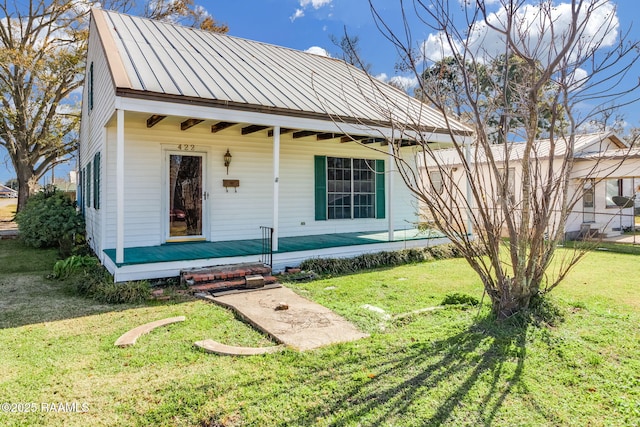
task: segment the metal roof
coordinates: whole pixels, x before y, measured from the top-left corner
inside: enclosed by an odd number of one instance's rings
[[[340,60],[268,44],[99,9],[92,9],[93,17],[108,58],[112,75],[120,73],[125,76],[114,76],[117,93],[122,96],[148,96],[169,97],[176,102],[198,99],[213,105],[272,113],[387,126],[392,122],[404,124],[414,130],[443,132],[448,128],[444,118],[440,113],[393,87]],[[451,119],[451,127],[455,132],[470,133],[470,128]]]
[[[589,154],[605,152],[607,143],[609,141],[619,148],[626,147],[625,143],[621,140],[612,132],[606,132],[602,133],[596,133],[575,135],[574,148],[574,158],[581,157],[586,158]],[[510,142],[505,145],[501,144],[496,144],[491,146],[492,156],[495,162],[514,161],[520,161],[523,157],[526,146],[524,142]],[[462,162],[455,149],[445,149],[434,152],[434,156],[437,156],[437,162],[442,165],[460,165]],[[532,152],[536,159],[542,159],[549,158],[551,154],[551,144],[549,139],[541,139],[536,141]],[[480,145],[471,145],[471,156],[474,163],[485,163],[487,160],[487,154]],[[555,142],[554,157],[565,155],[569,142],[562,138],[556,138]],[[435,161],[428,161],[429,166],[435,166]]]

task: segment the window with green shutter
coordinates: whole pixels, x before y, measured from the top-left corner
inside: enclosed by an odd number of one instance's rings
[[[326,156],[315,156],[315,220],[327,220],[327,195],[326,188],[327,190],[326,173]]]
[[[385,218],[385,177],[384,160],[374,160],[315,156],[315,220],[338,219]]]
[[[100,151],[94,155],[93,164],[93,205],[95,209],[100,209],[100,183],[101,175],[100,171],[101,169],[100,164],[101,156]]]
[[[84,170],[80,170],[78,173],[78,177],[77,182],[78,182],[77,197],[77,205],[80,209],[83,216],[84,214],[84,193],[85,189],[84,176],[85,175]]]
[[[85,188],[85,206],[87,207],[91,207],[91,176],[92,178],[91,169],[91,162],[89,162],[86,167]]]
[[[94,104],[94,65],[92,61],[89,68],[88,90],[88,107],[89,111],[93,110]]]

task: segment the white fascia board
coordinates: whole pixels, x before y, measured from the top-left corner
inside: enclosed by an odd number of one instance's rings
[[[374,138],[378,137],[399,138],[415,137],[416,132],[407,131],[402,134],[399,130],[386,127],[381,127],[344,123],[339,121],[323,120],[273,114],[194,105],[180,104],[164,101],[148,100],[124,97],[117,97],[115,104],[124,110],[142,113],[184,117],[201,119],[233,122],[269,126],[278,126],[282,128],[303,129],[331,133],[341,133],[355,135],[366,135]],[[431,142],[450,143],[450,138],[448,134],[434,133],[422,134]]]

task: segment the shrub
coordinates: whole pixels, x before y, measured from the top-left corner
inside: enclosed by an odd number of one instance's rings
[[[98,264],[97,258],[90,256],[73,255],[63,260],[60,260],[56,262],[53,268],[53,278],[62,280],[67,278],[71,275],[81,271],[81,269]]]
[[[303,261],[300,265],[301,270],[310,270],[322,274],[332,274],[332,275],[353,273],[361,270],[395,266],[413,263],[458,257],[462,254],[451,244],[447,244],[424,248],[416,248],[390,252],[381,252],[369,254],[364,254],[351,258],[314,258]]]
[[[441,305],[464,305],[477,306],[480,302],[478,299],[470,295],[462,293],[450,293],[452,294],[447,294],[441,303]]]
[[[82,235],[84,230],[84,221],[81,215],[76,211],[76,203],[64,194],[55,189],[45,188],[44,190],[31,197],[22,211],[16,215],[16,221],[18,225],[21,239],[28,245],[37,248],[58,247],[64,255],[69,254],[77,235]]]
[[[113,304],[128,303],[139,303],[145,301],[150,295],[150,285],[148,281],[143,281],[120,283],[114,283],[113,278],[104,267],[96,262],[77,269],[77,270],[70,274],[67,280],[73,293],[96,300],[100,302]]]
[[[130,303],[141,303],[150,297],[150,286],[148,281],[131,281],[131,282],[119,283],[104,283],[98,289],[94,296],[95,299],[101,302],[113,304]]]

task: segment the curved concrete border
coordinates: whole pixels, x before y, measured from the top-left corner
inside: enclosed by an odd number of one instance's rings
[[[148,323],[137,327],[127,332],[121,336],[117,339],[114,345],[120,347],[125,347],[129,346],[134,345],[137,339],[142,335],[148,333],[154,329],[163,326],[168,325],[173,323],[185,321],[185,316],[179,316],[177,317],[167,318]]]
[[[200,341],[193,343],[196,347],[200,348],[209,353],[213,353],[221,355],[240,356],[245,356],[267,354],[283,351],[286,348],[282,345],[267,347],[259,347],[255,348],[249,347],[243,347],[229,346],[210,339]]]

